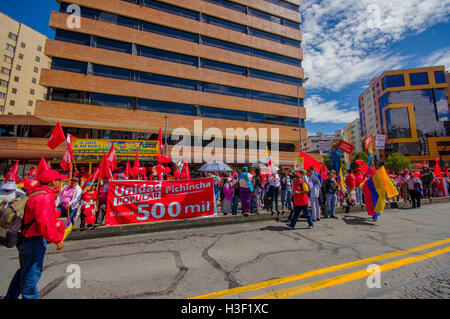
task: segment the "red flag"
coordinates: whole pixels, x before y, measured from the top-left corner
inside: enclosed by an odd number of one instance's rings
[[[311,166],[313,166],[315,171],[318,172],[320,171],[322,167],[320,163],[312,157],[309,155],[303,152],[299,155],[299,158],[304,158],[304,168],[305,170],[309,170]]]
[[[49,166],[44,157],[42,157],[37,169],[35,176],[36,179],[39,178],[40,174],[46,170],[50,169],[49,168]]]
[[[186,178],[187,179],[191,179],[189,167],[187,162],[184,162],[183,165],[182,169],[181,174],[185,174]]]
[[[159,132],[158,136],[158,140],[160,145],[160,151],[162,154],[163,146],[162,135],[162,131],[161,126]]]
[[[352,153],[354,149],[354,145],[351,144],[346,142],[343,140],[341,140],[340,145],[339,143],[338,148],[342,150],[344,152],[349,154],[353,154]]]
[[[102,178],[107,177],[111,179],[112,179],[112,173],[109,164],[108,159],[105,153],[103,153],[103,156],[102,161],[99,168],[99,177]]]
[[[425,160],[423,164],[424,166],[428,165],[427,160]]]
[[[446,176],[449,177],[448,167],[446,167],[445,170]]]
[[[87,132],[86,135],[85,139],[89,139],[89,136]]]
[[[85,183],[84,183],[82,188],[84,189],[87,185],[87,183],[92,182],[93,182],[98,179],[100,171],[99,167],[98,169],[97,167],[94,172],[91,175],[85,182]]]
[[[69,133],[66,142],[66,151],[64,155],[60,164],[61,168],[66,171],[70,171],[72,161],[74,160],[72,151],[71,147],[71,143],[72,137]]]
[[[128,159],[127,162],[125,171],[125,175],[126,175],[128,179],[132,178],[132,174],[133,176],[132,171],[131,165]]]
[[[54,149],[67,139],[65,139],[65,136],[62,127],[59,121],[57,123],[49,139],[47,144],[49,148]]]
[[[108,158],[109,165],[111,170],[113,171],[117,169],[116,157],[115,153],[114,142],[112,142],[112,144],[107,158]]]
[[[136,151],[135,159],[134,163],[134,166],[132,167],[136,167],[138,168],[140,167],[139,158],[137,150]]]
[[[4,182],[5,181],[14,181],[16,184],[19,183],[18,173],[19,167],[19,161],[16,161],[16,162],[8,172],[6,175]]]

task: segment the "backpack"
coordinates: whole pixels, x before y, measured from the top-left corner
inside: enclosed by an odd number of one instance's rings
[[[19,231],[25,232],[35,222],[34,218],[29,224],[23,225],[23,219],[24,217],[26,204],[29,198],[30,198],[37,194],[44,193],[46,191],[39,191],[27,196],[25,196],[15,202],[11,202],[4,205],[3,206],[0,211],[0,243],[8,248],[12,248],[16,245],[19,238]]]

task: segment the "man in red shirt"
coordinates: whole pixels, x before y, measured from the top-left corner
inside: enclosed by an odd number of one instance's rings
[[[355,191],[356,183],[356,178],[352,171],[352,170],[349,169],[347,172],[347,178],[346,176],[345,182],[347,189],[349,197],[352,201],[354,204],[356,201],[356,195]]]
[[[63,239],[64,234],[57,231],[56,226],[55,201],[56,193],[60,190],[61,184],[61,180],[69,177],[60,174],[54,170],[48,169],[39,176],[40,185],[31,190],[25,209],[22,231],[17,244],[20,267],[14,276],[10,285],[5,299],[18,299],[21,293],[24,299],[38,299],[39,295],[37,289],[37,285],[40,279],[46,250],[47,242],[53,243],[57,244],[57,250],[61,250],[64,246]]]
[[[303,213],[307,218],[309,226],[308,228],[311,229],[314,227],[313,222],[311,214],[308,207],[310,203],[308,195],[309,189],[307,183],[303,179],[301,174],[295,175],[293,188],[292,193],[293,193],[294,209],[294,214],[291,219],[290,223],[286,225],[293,229],[294,229],[298,219],[301,211],[303,211]]]

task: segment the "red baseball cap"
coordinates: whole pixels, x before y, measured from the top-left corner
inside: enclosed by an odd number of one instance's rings
[[[68,179],[68,177],[69,176],[60,174],[58,171],[52,169],[48,169],[41,173],[38,178],[40,182],[45,184],[50,182],[56,180]]]

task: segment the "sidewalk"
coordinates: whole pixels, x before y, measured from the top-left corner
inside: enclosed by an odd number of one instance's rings
[[[166,221],[151,223],[147,223],[123,225],[98,227],[94,229],[84,231],[80,231],[75,228],[66,240],[68,241],[75,240],[81,240],[98,238],[122,236],[158,232],[173,230],[225,225],[262,221],[269,220],[274,220],[278,217],[288,218],[289,211],[277,217],[276,212],[272,217],[270,212],[263,210],[261,214],[252,214],[245,218],[241,213],[235,216],[231,215],[224,216],[222,213],[218,213],[218,217],[212,218],[201,218],[180,220]],[[433,198],[431,204],[450,202],[450,196],[443,198]],[[401,202],[397,202],[398,207],[393,207],[403,209],[411,207],[410,203]],[[349,213],[365,211],[365,208],[356,207],[352,207]],[[336,207],[335,215],[345,214],[343,207]],[[430,205],[429,200],[422,200],[422,206]],[[391,209],[388,203],[385,210]]]

